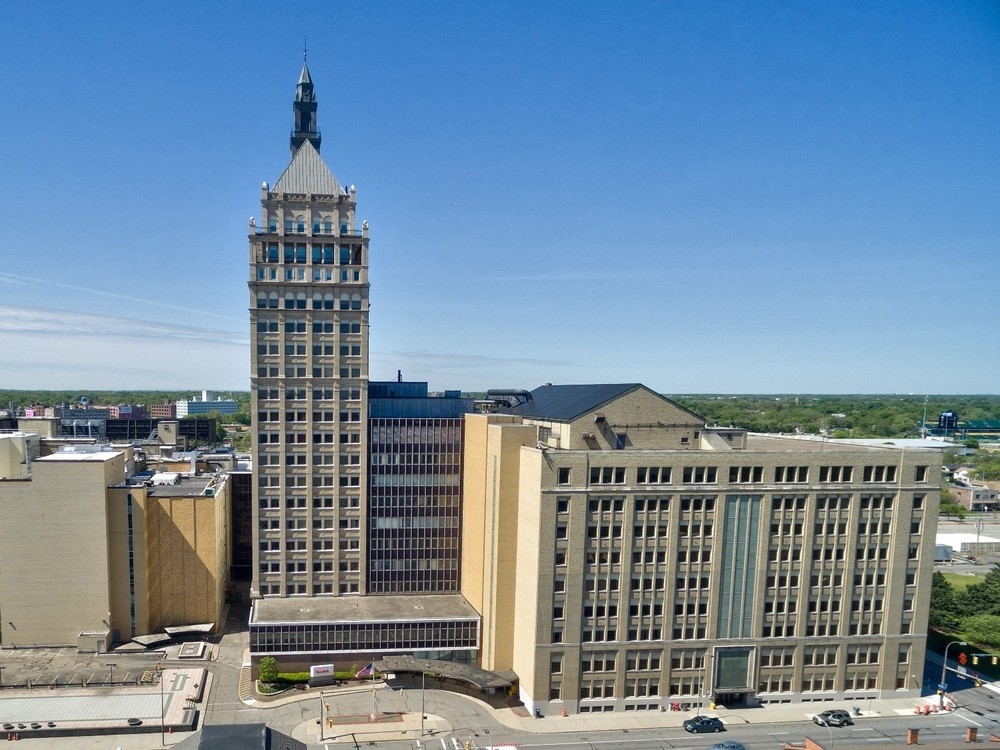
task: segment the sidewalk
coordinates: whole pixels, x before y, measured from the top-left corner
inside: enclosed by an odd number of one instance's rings
[[[662,711],[608,712],[532,717],[523,709],[493,708],[463,693],[450,693],[475,703],[496,722],[518,732],[544,734],[564,732],[591,732],[679,727],[699,711]],[[376,741],[433,739],[454,729],[448,720],[440,716],[425,714],[422,735],[419,712],[386,712],[378,715],[373,722],[370,714],[330,715],[320,736],[319,726],[302,728],[296,734],[312,734],[295,738],[308,742],[346,742],[350,744]],[[758,708],[720,708],[702,711],[703,715],[719,717],[729,729],[745,724],[780,724],[809,721],[814,714],[829,709],[843,709],[854,715],[859,722],[889,716],[915,716],[917,705],[937,703],[936,695],[919,698],[900,698],[862,701],[852,705],[847,702],[825,702],[771,705]],[[321,689],[315,688],[305,691],[294,691],[267,701],[254,701],[253,705],[263,708],[320,698]],[[372,692],[372,684],[342,688],[328,688],[321,692],[328,696]],[[488,733],[486,738],[480,736],[476,745],[491,745]],[[379,681],[374,688],[379,691],[386,685]],[[854,714],[853,705],[860,709],[860,715]]]

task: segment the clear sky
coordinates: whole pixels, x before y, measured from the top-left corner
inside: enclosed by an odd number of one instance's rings
[[[369,2],[17,2],[5,6],[0,36],[0,162],[6,185],[0,203],[0,388],[249,388],[248,217],[259,215],[260,183],[275,183],[288,161],[293,99],[305,36],[318,97],[323,156],[341,183],[357,185],[358,215],[371,223],[371,378],[428,380],[432,388],[535,387],[545,382],[642,382],[662,392],[997,393],[1000,347],[1000,2],[807,2]]]

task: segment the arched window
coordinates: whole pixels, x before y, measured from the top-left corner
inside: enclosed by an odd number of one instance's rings
[[[294,309],[295,305],[294,297],[294,293],[288,292],[285,296],[285,300],[284,309]]]
[[[326,293],[324,297],[324,309],[331,310],[335,309],[335,299],[333,293]]]
[[[257,305],[256,305],[258,309],[265,309],[267,306],[267,296],[265,292],[259,292],[257,295]]]
[[[277,292],[271,292],[268,297],[268,307],[271,309],[278,309],[279,305],[279,296]]]
[[[351,296],[351,310],[361,310],[361,294],[356,293]]]
[[[303,292],[299,292],[296,297],[296,308],[302,310],[306,310],[306,294]]]

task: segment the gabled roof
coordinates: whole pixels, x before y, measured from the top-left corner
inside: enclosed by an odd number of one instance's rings
[[[666,403],[690,415],[696,420],[703,423],[703,418],[640,383],[617,384],[544,385],[531,391],[531,400],[503,412],[517,414],[524,417],[569,422],[597,409],[637,389],[645,390],[661,399]]]
[[[561,421],[570,421],[611,401],[637,388],[643,387],[638,382],[627,384],[590,384],[568,385],[547,385],[537,388],[531,392],[531,400],[512,408],[508,412],[526,417],[551,419]]]
[[[311,142],[307,139],[296,152],[288,166],[273,188],[273,192],[333,195],[337,195],[346,193]]]

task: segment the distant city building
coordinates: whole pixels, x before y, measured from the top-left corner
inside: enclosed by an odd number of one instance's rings
[[[238,413],[238,405],[236,401],[217,397],[210,391],[203,391],[201,399],[179,399],[176,403],[176,417],[181,418],[194,415],[205,414],[216,411],[223,415]]]
[[[177,417],[176,404],[168,401],[161,404],[152,404],[149,408],[149,413],[152,418],[157,419],[176,419]]]

